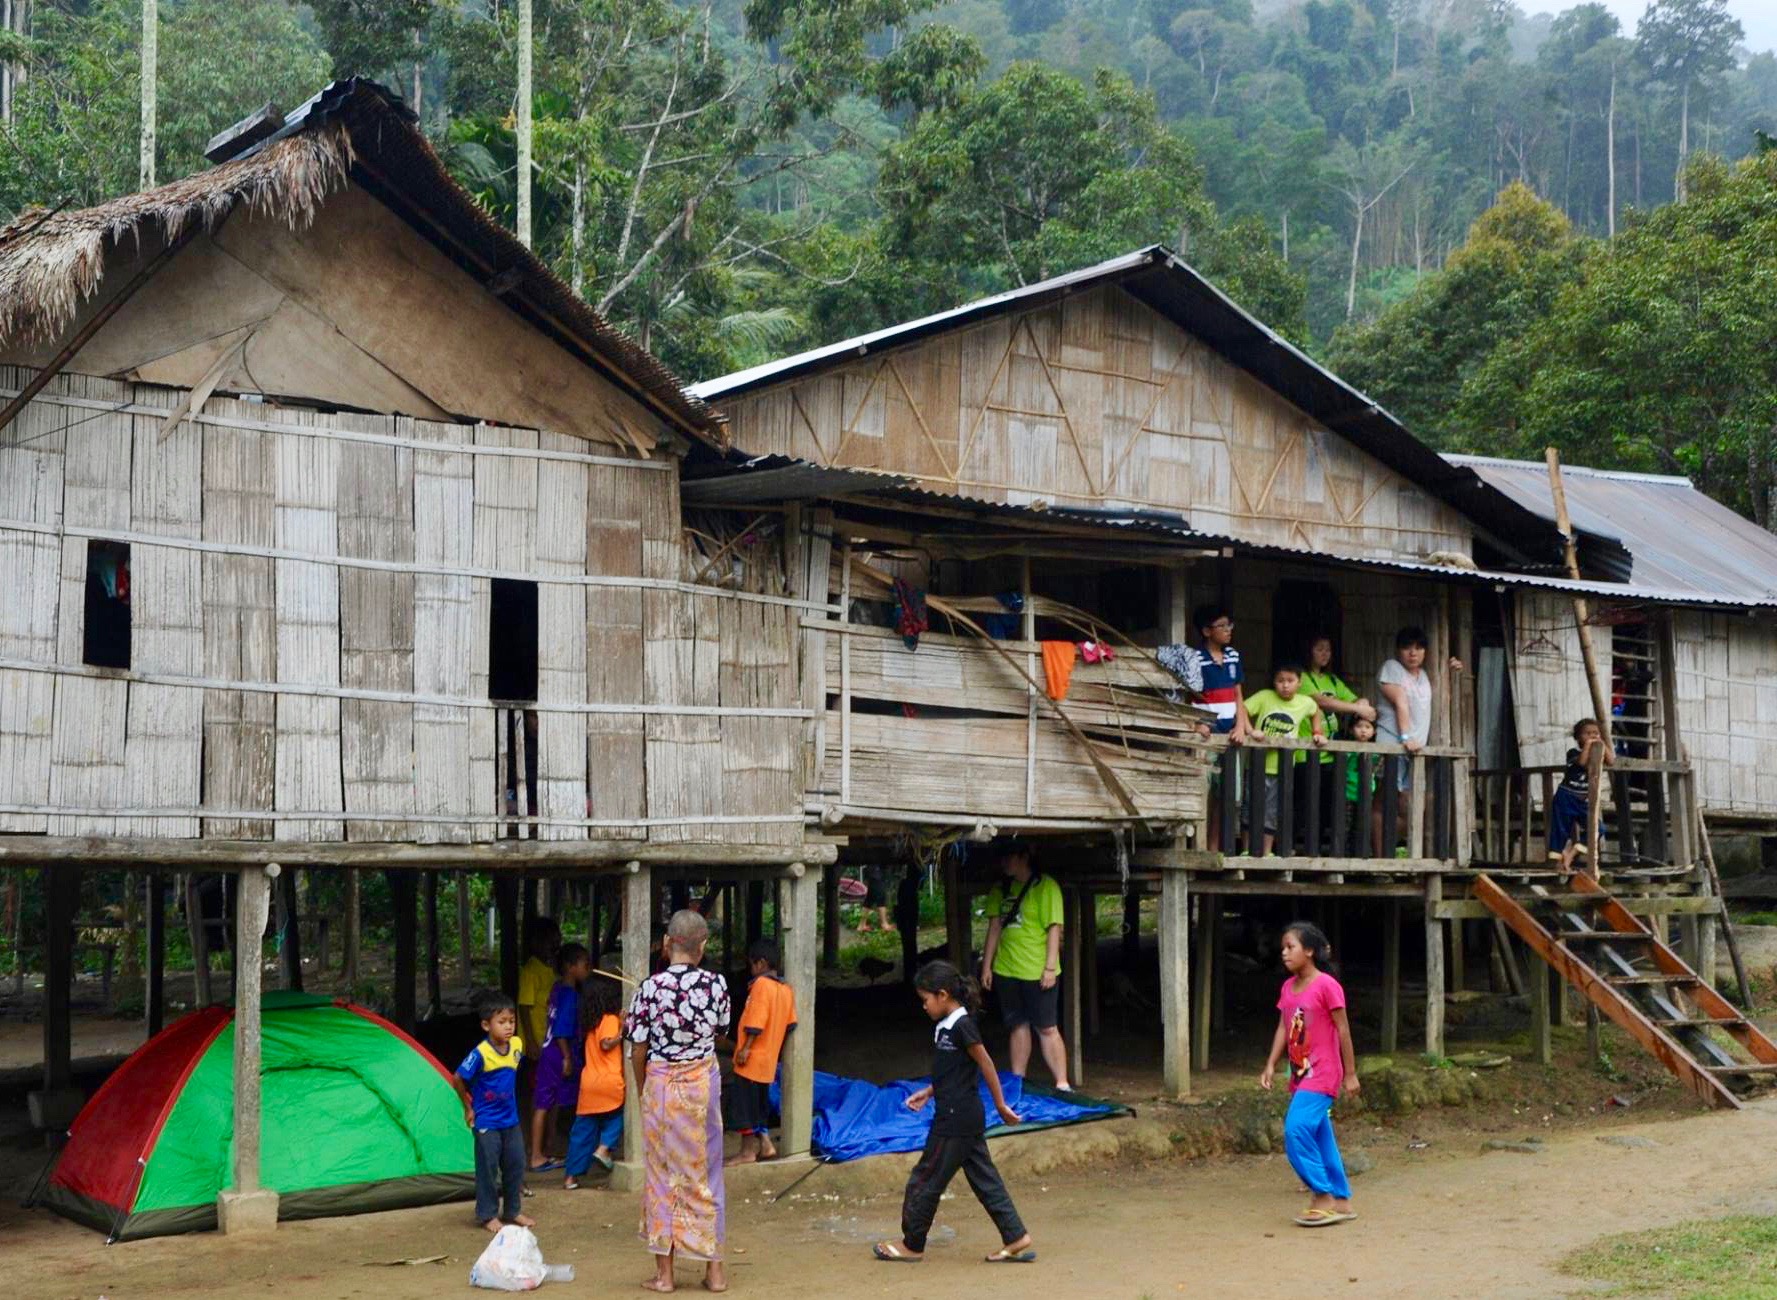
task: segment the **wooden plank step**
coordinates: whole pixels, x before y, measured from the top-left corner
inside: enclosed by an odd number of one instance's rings
[[[1606,976],[1606,982],[1613,985],[1671,985],[1690,986],[1699,985],[1703,982],[1695,976],[1683,975],[1652,974],[1629,976]]]
[[[1724,1027],[1736,1025],[1744,1025],[1748,1022],[1741,1017],[1719,1019],[1699,1018],[1675,1019],[1656,1019],[1652,1022],[1659,1027],[1668,1029],[1685,1028],[1704,1028],[1714,1026]]]
[[[1654,942],[1654,936],[1644,932],[1604,930],[1591,931],[1559,931],[1555,937],[1564,943],[1576,940],[1595,941],[1629,941]]]
[[[1729,1075],[1777,1074],[1777,1063],[1750,1063],[1719,1066],[1708,1066],[1702,1067],[1713,1074]]]

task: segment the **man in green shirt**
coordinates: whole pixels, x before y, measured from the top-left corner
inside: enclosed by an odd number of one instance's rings
[[[1033,871],[1028,846],[1014,842],[1002,851],[1000,864],[1006,880],[987,895],[988,928],[980,978],[983,988],[996,992],[1002,1017],[1008,1028],[1011,1072],[1023,1078],[1031,1057],[1033,1026],[1043,1058],[1061,1091],[1072,1091],[1068,1078],[1066,1049],[1058,1027],[1060,957],[1063,923],[1063,899],[1060,887],[1052,877]]]

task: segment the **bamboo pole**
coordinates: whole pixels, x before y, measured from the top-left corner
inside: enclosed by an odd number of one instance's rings
[[[1595,715],[1606,747],[1611,744],[1610,712],[1607,687],[1600,676],[1590,634],[1587,600],[1577,594],[1571,602]],[[1581,579],[1575,539],[1564,490],[1558,449],[1551,446],[1545,449],[1545,459],[1548,471],[1558,530],[1562,536],[1567,577],[1576,581]]]
[[[517,0],[518,20],[516,131],[517,161],[517,238],[528,249],[532,244],[532,65],[533,43],[533,0]]]
[[[141,31],[139,178],[141,191],[151,189],[156,184],[157,88],[158,46],[158,0],[142,0]]]

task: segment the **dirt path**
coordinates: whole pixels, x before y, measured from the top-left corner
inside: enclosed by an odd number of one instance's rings
[[[833,1296],[1003,1298],[1009,1285],[1059,1298],[1245,1297],[1282,1288],[1367,1297],[1485,1296],[1546,1298],[1585,1289],[1553,1270],[1561,1255],[1601,1234],[1729,1213],[1777,1213],[1777,1189],[1767,1161],[1729,1155],[1777,1148],[1777,1099],[1733,1113],[1610,1129],[1655,1142],[1649,1148],[1606,1144],[1587,1131],[1551,1136],[1543,1154],[1478,1153],[1479,1140],[1452,1134],[1424,1153],[1376,1147],[1376,1168],[1356,1181],[1360,1221],[1310,1233],[1288,1224],[1300,1198],[1282,1157],[1084,1169],[1012,1187],[1040,1245],[1041,1262],[1010,1277],[975,1261],[992,1245],[992,1231],[959,1179],[926,1262],[910,1268],[869,1260],[867,1242],[895,1232],[899,1201],[891,1195],[846,1203],[820,1195],[820,1171],[804,1184],[811,1196],[771,1207],[754,1201],[729,1206],[736,1292],[794,1300]],[[0,1207],[0,1247],[10,1296],[95,1298],[276,1295],[282,1300],[367,1296],[388,1300],[466,1291],[466,1269],[483,1242],[462,1205],[284,1225],[272,1238],[225,1240],[213,1234],[104,1247],[93,1233],[45,1214]],[[581,1276],[560,1295],[632,1295],[648,1264],[633,1236],[634,1201],[613,1193],[544,1189],[532,1202],[548,1257],[575,1264]],[[445,1264],[390,1269],[367,1264],[444,1253]],[[697,1295],[689,1269],[680,1278]]]

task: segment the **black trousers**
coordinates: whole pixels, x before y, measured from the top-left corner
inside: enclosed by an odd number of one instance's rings
[[[1017,1241],[1025,1235],[1024,1227],[1002,1179],[991,1158],[983,1135],[952,1137],[931,1134],[927,1140],[921,1156],[911,1172],[904,1196],[902,1226],[904,1246],[916,1253],[923,1252],[942,1195],[959,1169],[964,1173],[972,1191],[998,1227],[1004,1245]]]

